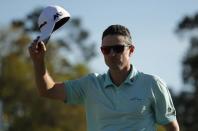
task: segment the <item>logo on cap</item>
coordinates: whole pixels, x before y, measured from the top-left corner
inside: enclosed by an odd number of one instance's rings
[[[39,26],[39,30],[40,29],[45,25],[48,23],[45,21]]]
[[[62,12],[57,12],[54,16],[54,21],[60,16],[64,15],[63,14]]]

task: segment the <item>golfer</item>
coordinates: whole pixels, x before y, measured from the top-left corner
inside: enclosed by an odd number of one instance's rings
[[[63,82],[55,82],[48,72],[45,62],[45,56],[46,48],[44,42],[37,43],[38,39],[34,40],[29,48],[29,52],[34,66],[36,83],[41,96],[62,101],[68,104],[82,104],[84,107],[86,112],[87,128],[88,131],[156,131],[156,124],[163,125],[167,131],[179,131],[179,126],[176,117],[176,112],[170,94],[166,85],[159,77],[143,73],[137,70],[134,65],[130,63],[130,59],[132,56],[135,48],[129,31],[125,26],[119,25],[111,25],[103,32],[102,37],[101,51],[104,57],[104,61],[109,68],[107,72],[103,74],[92,73],[75,80],[67,80]],[[42,46],[38,46],[39,43]]]

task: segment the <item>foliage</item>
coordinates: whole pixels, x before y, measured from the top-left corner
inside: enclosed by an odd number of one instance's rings
[[[193,16],[187,16],[182,19],[179,23],[177,27],[177,31],[178,35],[184,35],[189,36],[187,33],[190,33],[190,41],[190,45],[184,58],[182,64],[183,68],[183,72],[182,77],[185,84],[190,85],[193,87],[193,92],[182,92],[179,96],[175,98],[175,101],[177,108],[179,122],[182,127],[184,131],[196,131],[198,130],[198,126],[197,124],[198,120],[197,115],[198,117],[197,109],[198,111],[198,35],[197,37],[198,29],[198,13]]]
[[[20,130],[29,131],[82,131],[86,129],[84,109],[80,106],[66,105],[62,102],[59,102],[39,97],[35,85],[34,74],[32,64],[27,51],[28,46],[32,40],[38,33],[36,22],[41,9],[37,9],[27,15],[24,19],[18,20],[14,20],[9,27],[0,30],[0,82],[1,84],[0,99],[3,103],[3,107],[4,115],[3,114],[4,121],[8,126],[8,131],[22,131]],[[64,35],[57,39],[52,39],[47,46],[47,57],[46,61],[51,74],[55,80],[60,81],[79,77],[88,73],[89,71],[87,63],[89,61],[95,56],[95,43],[88,43],[89,34],[86,29],[82,28],[82,24],[80,18],[72,18],[65,29],[71,30],[76,30],[72,33],[75,37],[69,37],[71,34],[67,34],[65,30],[61,33]],[[69,59],[68,54],[77,51],[81,53],[81,58],[73,57],[76,60]],[[71,47],[72,43],[76,45],[75,48]]]

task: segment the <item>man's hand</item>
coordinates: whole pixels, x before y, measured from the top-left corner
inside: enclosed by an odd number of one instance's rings
[[[34,64],[38,63],[42,63],[44,60],[46,50],[46,46],[45,45],[42,41],[40,42],[38,42],[39,38],[38,36],[31,44],[29,47],[29,50],[30,56],[33,61],[33,63],[36,63]]]

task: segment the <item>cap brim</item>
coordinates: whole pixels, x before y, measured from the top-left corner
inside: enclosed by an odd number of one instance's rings
[[[41,33],[39,40],[38,39],[39,42],[42,41],[46,44],[45,42],[47,42],[51,35],[53,31],[55,24],[54,22],[50,22],[48,23],[40,29]]]

